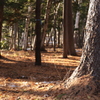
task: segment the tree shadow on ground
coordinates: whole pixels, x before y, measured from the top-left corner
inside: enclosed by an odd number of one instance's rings
[[[63,66],[59,64],[59,65],[52,63],[45,63],[45,62],[41,65],[43,66],[34,66],[34,62],[32,60],[28,59],[27,59],[24,61],[17,61],[13,59],[14,60],[7,58],[3,57],[0,63],[0,77],[10,78],[15,79],[20,79],[30,81],[32,81],[32,77],[34,81],[53,81],[62,80],[66,74],[70,69],[70,74],[72,73],[76,66],[64,66],[63,64]]]

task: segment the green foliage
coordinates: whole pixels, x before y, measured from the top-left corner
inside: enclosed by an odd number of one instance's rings
[[[1,41],[0,44],[0,49],[8,49],[9,47],[9,45],[7,41],[5,40],[3,41]]]
[[[27,17],[27,14],[26,14],[28,10],[28,6],[31,5],[31,6],[35,4],[34,3],[32,0],[15,0],[17,1],[13,0],[7,0],[5,4],[4,13],[4,20],[8,22],[8,24],[12,24],[21,20]]]
[[[6,25],[9,26],[13,26],[13,24],[17,22],[18,23],[19,31],[20,35],[23,31],[24,33],[25,23],[25,18],[26,18],[31,14],[30,24],[32,21],[32,23],[34,23],[29,25],[29,33],[32,33],[32,35],[35,35],[31,32],[34,31],[32,32],[36,31],[34,29],[36,20],[35,22],[35,10],[36,4],[35,6],[36,0],[5,0],[4,15],[4,24],[6,21]],[[61,23],[63,19],[63,0],[53,0],[52,3],[51,7],[50,5],[50,10],[49,17],[50,15],[49,21],[47,33],[49,33],[52,27],[53,29],[54,25],[54,11],[57,7],[58,3],[62,3],[61,4],[58,10],[56,18],[56,29],[60,30],[61,28],[59,23]],[[86,19],[88,8],[89,0],[83,0],[81,4],[78,4],[78,0],[72,0],[73,14],[73,19],[75,22],[75,19],[77,11],[80,11],[81,14],[80,19],[80,23],[79,23],[80,25],[79,29],[82,30],[85,25]],[[42,0],[41,11],[41,22],[42,28],[45,23],[45,19],[47,4],[48,0]],[[5,41],[9,41],[7,40],[9,39],[7,35],[5,35],[2,37],[8,39],[6,40],[2,41],[1,45],[3,46],[1,47],[7,48],[8,44],[7,45]],[[33,11],[34,12],[28,13],[28,7],[32,5]],[[4,31],[3,34],[6,34]],[[33,30],[32,28],[33,26]]]

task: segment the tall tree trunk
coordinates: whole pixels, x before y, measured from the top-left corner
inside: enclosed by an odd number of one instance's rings
[[[63,25],[64,23],[64,28],[63,41],[63,58],[67,58],[68,50],[69,46],[68,48],[68,0],[64,0],[64,18]]]
[[[2,26],[3,18],[3,14],[4,4],[5,0],[0,0],[0,42],[1,42],[2,30]],[[0,59],[1,57],[1,52],[0,54]],[[1,47],[0,46],[0,48],[1,48]]]
[[[56,51],[56,18],[57,14],[56,10],[56,6],[55,5],[54,14],[54,51]]]
[[[51,28],[51,31],[50,31],[48,39],[46,43],[46,46],[48,46],[51,38],[52,38],[52,33],[53,35],[54,30],[55,29]]]
[[[73,38],[74,33],[73,26],[74,28],[73,23],[72,10],[72,0],[68,0],[68,16],[67,14],[68,18],[68,27],[67,25],[68,29],[68,38],[69,50],[68,50],[70,55],[76,55],[76,53],[74,45],[74,36]]]
[[[79,27],[80,14],[79,10],[78,12],[77,10],[75,21],[75,29],[78,29]]]
[[[18,39],[17,46],[18,44],[17,50],[20,50],[20,29],[18,25],[18,37],[17,35]]]
[[[76,47],[81,48],[82,47],[81,43],[82,45],[81,41],[82,42],[80,38],[80,28],[79,30],[80,17],[81,14],[80,11],[77,11],[75,21],[75,28],[76,30],[74,32],[74,42],[76,43],[74,43]],[[82,2],[82,0],[78,0],[78,5],[80,6]],[[84,29],[84,28],[83,27],[83,29]]]
[[[86,25],[86,29],[85,38],[84,36],[85,40],[84,46],[83,50],[80,64],[75,70],[71,76],[67,81],[70,80],[72,80],[76,78],[80,77],[84,75],[88,75],[94,77],[92,78],[96,84],[97,90],[99,94],[100,90],[100,0],[90,0],[90,4],[89,8],[87,21]]]
[[[77,11],[75,21],[75,28],[78,29],[79,27],[80,15],[80,11]],[[82,0],[78,0],[78,3],[79,7],[82,2]]]
[[[50,10],[51,5],[52,1],[53,0],[48,0],[50,1],[46,0],[48,1],[46,13],[45,23],[44,23],[42,36],[41,41],[41,50],[45,50],[44,44],[46,33],[48,27],[48,23]]]
[[[57,8],[55,5],[54,17],[54,52],[56,49],[56,44],[57,40],[56,42],[57,38],[56,40],[57,37],[55,36],[57,36],[56,31],[56,25],[57,27],[56,23],[57,15],[59,13],[57,13],[59,9],[61,3],[58,3]]]
[[[60,43],[60,39],[61,37],[60,38],[61,33],[60,30],[61,32],[60,28],[61,29],[60,25],[61,27],[61,23],[58,23],[58,28],[59,26],[58,31],[58,47],[62,46],[61,45]]]
[[[72,13],[72,1],[70,0],[64,0],[64,31],[63,44],[63,57],[66,58],[67,58],[68,53],[69,54],[72,55],[76,55],[75,46],[74,48],[74,43],[73,32],[74,34],[73,27]]]
[[[41,49],[40,51],[41,45],[41,18],[40,20],[41,16],[40,18],[41,12],[41,0],[36,0],[36,26],[35,30],[36,38],[36,42],[35,55],[35,65],[41,65],[41,51],[40,53]]]
[[[30,21],[32,10],[32,6],[28,6],[28,15],[26,19],[25,20],[25,24],[24,37],[24,42],[23,49],[26,50],[27,50],[28,42],[28,33]]]
[[[18,31],[18,23],[14,23],[12,33],[12,48],[10,49],[15,50],[16,50],[16,39]]]
[[[36,35],[33,37],[32,35],[32,50],[35,50],[36,42]]]
[[[29,27],[28,29],[29,25],[29,20],[30,22],[29,18],[26,18],[25,21],[25,26],[24,35],[24,39],[23,43],[24,41],[23,50],[27,50],[28,42],[28,31]]]

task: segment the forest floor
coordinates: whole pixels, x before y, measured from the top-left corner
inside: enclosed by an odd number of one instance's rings
[[[48,52],[42,52],[41,57],[42,55],[42,66],[35,66],[34,61],[35,63],[35,56],[34,51],[10,51],[2,50],[1,52],[3,57],[0,60],[0,100],[96,100],[100,100],[100,98],[98,99],[98,97],[86,94],[81,94],[77,95],[79,91],[78,89],[74,94],[70,93],[75,90],[73,89],[68,89],[61,85],[63,82],[65,77],[67,79],[71,74],[75,68],[79,65],[81,53],[81,49],[76,50],[78,55],[79,56],[69,56],[66,59],[62,58],[62,50],[63,49],[59,48],[54,52],[52,48],[48,48],[47,51]],[[84,79],[83,81],[79,81],[80,83],[78,84],[82,84],[82,82],[89,78],[82,78]],[[77,89],[79,88],[78,86]]]

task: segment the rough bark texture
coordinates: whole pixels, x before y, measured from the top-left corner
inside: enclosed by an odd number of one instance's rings
[[[93,79],[100,80],[100,0],[91,0],[90,3],[88,14],[88,16],[86,25],[86,29],[85,38],[84,36],[85,40],[84,46],[81,59],[81,63],[80,64],[73,73],[70,78],[71,79],[75,78],[76,77],[80,77],[80,76],[89,74],[95,78]]]
[[[78,87],[78,94],[82,93],[85,94],[83,93],[87,94],[86,93],[94,95],[99,95],[100,97],[100,0],[91,0],[90,3],[88,14],[88,16],[86,26],[85,40],[85,41],[82,54],[80,65],[77,67],[70,77],[66,80],[65,79],[64,86],[65,86],[70,89],[71,89],[71,92],[73,92],[73,85],[74,87],[75,85],[76,89],[74,89],[74,92],[75,90],[76,92]],[[100,100],[100,98],[98,99],[95,100]],[[81,81],[81,85],[80,83]],[[76,82],[76,86],[75,84]]]

